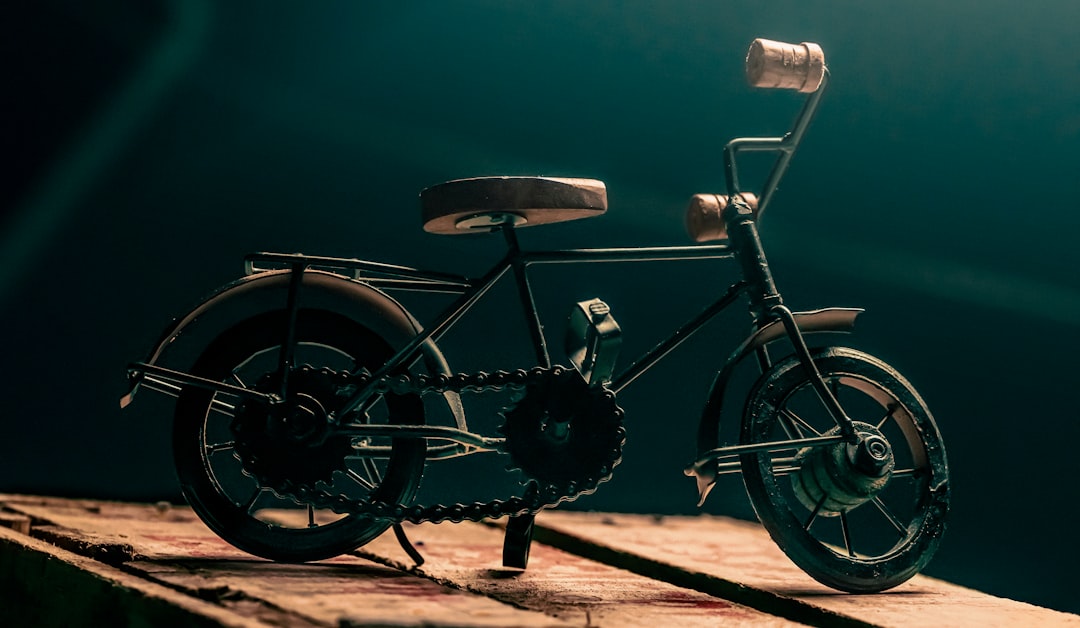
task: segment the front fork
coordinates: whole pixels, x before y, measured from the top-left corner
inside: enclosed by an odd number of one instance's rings
[[[847,416],[833,392],[828,386],[814,363],[802,334],[792,312],[783,302],[771,273],[758,232],[753,208],[738,194],[733,194],[724,215],[730,239],[739,261],[744,279],[747,283],[751,309],[758,329],[775,320],[780,320],[796,354],[807,373],[817,395],[837,425],[844,439],[853,443],[858,439],[852,420]],[[761,347],[756,351],[763,373],[770,365],[766,347]]]

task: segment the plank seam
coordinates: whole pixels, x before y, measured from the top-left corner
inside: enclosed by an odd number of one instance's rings
[[[876,624],[871,623],[807,604],[801,601],[704,573],[689,571],[674,565],[594,543],[583,538],[545,526],[538,521],[534,529],[534,542],[539,542],[573,554],[683,588],[693,590],[749,607],[775,616],[810,625],[828,628],[877,628]],[[496,522],[489,522],[492,527],[500,527]]]

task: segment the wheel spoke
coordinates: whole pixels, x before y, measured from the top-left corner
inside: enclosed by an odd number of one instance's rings
[[[236,384],[238,386],[243,388],[247,388],[246,384],[234,370],[230,375],[230,379],[232,379]]]
[[[786,408],[782,408],[779,414],[780,420],[779,422],[788,439],[802,438],[805,436],[799,425],[800,420],[793,412]]]
[[[798,438],[802,438],[802,434],[799,430],[798,426],[791,422],[790,427],[787,418],[781,412],[777,421],[785,435],[785,439],[792,440]]]
[[[809,532],[809,529],[816,519],[827,498],[827,494],[823,494],[821,498],[816,505],[814,509],[805,523],[803,527],[805,531]]]
[[[211,454],[235,449],[236,443],[235,441],[225,441],[227,442],[218,443],[210,445],[206,445],[205,448],[207,454]]]
[[[370,458],[364,457],[361,461],[367,475],[375,484],[381,484],[383,480],[382,476],[374,461]]]
[[[312,504],[308,504],[307,507],[308,523],[308,527],[311,528],[317,527],[315,520],[315,515],[314,508]]]
[[[849,556],[853,558],[855,557],[851,541],[849,525],[846,512],[840,512],[840,521],[845,548]]]
[[[241,507],[245,513],[250,513],[261,496],[264,492],[263,487],[257,485],[255,490],[245,503],[241,505]]]
[[[235,418],[236,409],[235,406],[226,402],[222,401],[216,397],[211,401],[210,410],[218,413],[230,418]]]
[[[376,490],[377,486],[367,479],[358,474],[355,470],[348,468],[346,471],[346,475],[351,479],[364,488],[369,491]]]
[[[884,503],[880,497],[874,497],[871,501],[876,507],[878,511],[884,515],[902,537],[907,534],[906,528]]]
[[[884,425],[893,415],[897,408],[896,404],[889,404],[886,410],[885,414],[876,425],[876,429],[881,430]]]
[[[919,470],[912,468],[904,468],[906,469],[895,470],[889,475],[892,477],[917,477],[919,474]]]
[[[799,426],[816,436],[821,436],[821,432],[817,430],[791,410],[787,408],[782,408],[780,412],[782,416],[786,417],[793,425],[801,438],[803,433],[799,430]]]

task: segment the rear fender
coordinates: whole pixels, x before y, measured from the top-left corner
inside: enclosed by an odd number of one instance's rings
[[[216,290],[188,313],[175,319],[164,331],[144,362],[188,373],[201,352],[219,335],[247,318],[269,311],[286,309],[291,270],[261,272],[241,278]],[[363,283],[324,271],[305,270],[299,298],[301,308],[329,310],[345,316],[369,329],[382,338],[394,349],[400,349],[421,331],[421,326],[398,302],[383,292]],[[429,340],[420,347],[429,372],[449,374],[450,370],[444,357],[433,341]],[[129,406],[143,378],[141,371],[130,375],[130,390],[121,400],[121,407]],[[462,423],[464,418],[460,410],[460,401],[455,397],[448,400],[458,422]]]

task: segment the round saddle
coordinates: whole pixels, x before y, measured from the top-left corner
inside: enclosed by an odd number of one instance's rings
[[[423,227],[429,233],[452,235],[492,230],[508,224],[514,227],[532,226],[574,220],[603,214],[607,209],[606,187],[602,181],[589,179],[517,176],[493,176],[448,181],[425,189],[420,193]]]

